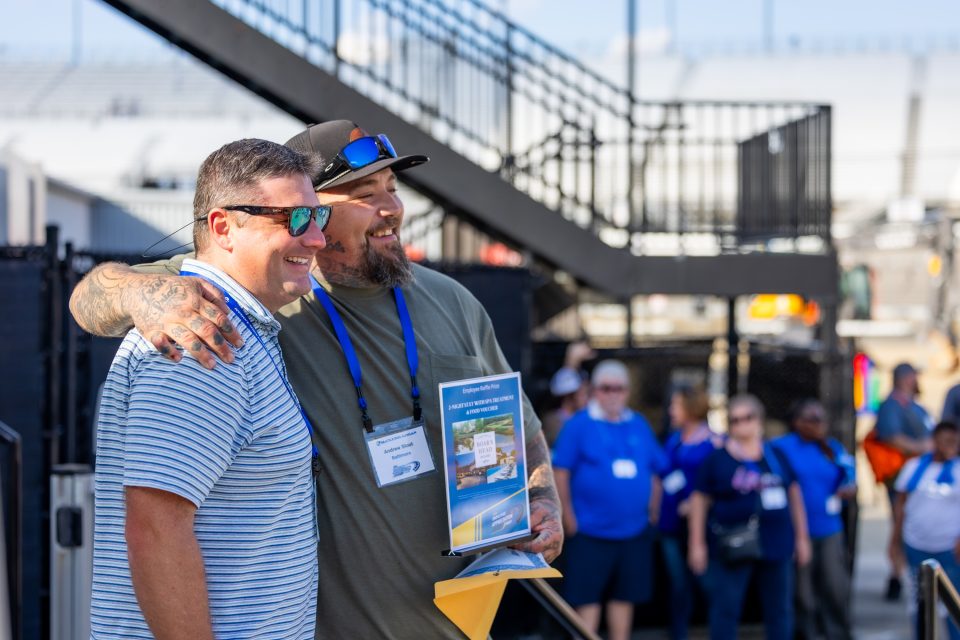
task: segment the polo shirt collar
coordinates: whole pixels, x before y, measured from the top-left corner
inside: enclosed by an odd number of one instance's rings
[[[183,261],[181,270],[195,273],[207,279],[222,289],[236,301],[244,311],[249,319],[263,336],[276,335],[280,329],[280,324],[259,300],[227,274],[218,268],[197,259],[188,258]]]
[[[621,423],[629,421],[633,417],[634,413],[631,409],[625,407],[617,420],[612,421],[605,417],[605,415],[599,404],[596,400],[589,400],[587,406],[588,415],[594,420],[598,421],[614,423]]]

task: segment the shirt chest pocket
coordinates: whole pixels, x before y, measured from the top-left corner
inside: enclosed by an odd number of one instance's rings
[[[434,388],[441,383],[446,382],[480,377],[484,375],[480,357],[470,355],[446,355],[429,353],[430,369],[430,385]]]

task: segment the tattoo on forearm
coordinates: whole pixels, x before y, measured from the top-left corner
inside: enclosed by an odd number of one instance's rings
[[[82,328],[95,335],[110,336],[122,336],[132,325],[131,318],[120,310],[126,279],[121,270],[126,269],[125,265],[115,265],[109,264],[98,267],[79,283],[71,298],[70,308],[77,322]]]
[[[545,498],[551,500],[559,506],[559,502],[548,449],[541,433],[527,446],[528,482],[530,499]]]

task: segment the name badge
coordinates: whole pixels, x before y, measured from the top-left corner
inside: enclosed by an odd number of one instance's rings
[[[836,515],[840,513],[842,507],[842,503],[839,497],[835,495],[829,496],[826,501],[826,513],[829,515]]]
[[[785,490],[782,486],[766,487],[761,492],[761,502],[764,510],[778,510],[787,507],[787,495]]]
[[[685,487],[687,483],[686,477],[681,469],[676,469],[665,477],[662,481],[662,486],[665,493],[669,495],[674,495]]]
[[[612,471],[615,478],[622,479],[634,479],[637,475],[637,468],[635,462],[630,459],[616,459],[612,465]]]
[[[382,487],[411,480],[436,471],[432,454],[427,440],[423,420],[414,421],[410,417],[375,427],[373,432],[364,434],[371,462],[378,487]]]

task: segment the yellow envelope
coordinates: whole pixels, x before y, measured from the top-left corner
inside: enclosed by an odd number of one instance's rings
[[[471,640],[487,640],[508,580],[512,578],[523,579],[561,577],[560,572],[550,567],[540,568],[495,571],[461,578],[454,578],[436,583],[434,604]]]

